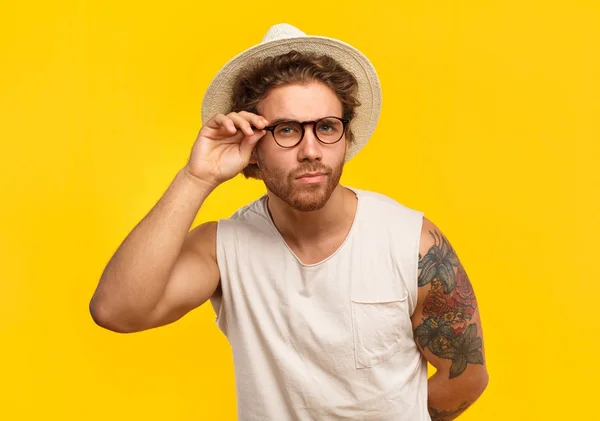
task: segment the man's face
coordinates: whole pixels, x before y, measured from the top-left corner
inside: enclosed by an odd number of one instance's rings
[[[267,133],[256,146],[254,156],[260,169],[262,178],[269,191],[293,208],[300,211],[314,211],[323,207],[338,184],[342,174],[347,145],[345,135],[335,144],[322,144],[313,133],[313,124],[306,124],[304,136],[299,144],[291,148],[282,148],[275,141],[271,133]],[[330,116],[342,117],[342,105],[333,91],[322,83],[315,82],[304,85],[288,85],[275,88],[258,104],[258,113],[267,119],[271,123],[282,120],[310,121]],[[308,173],[322,173],[313,177],[300,177]]]

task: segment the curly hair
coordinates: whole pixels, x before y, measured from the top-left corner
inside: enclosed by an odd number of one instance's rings
[[[355,114],[355,110],[360,104],[356,96],[358,88],[358,83],[354,75],[344,68],[335,60],[329,56],[292,51],[281,55],[267,58],[246,69],[235,82],[231,93],[232,111],[245,111],[256,113],[259,102],[266,97],[270,90],[276,87],[298,83],[302,84],[317,81],[323,83],[334,91],[342,104],[343,113],[342,117],[351,120]],[[243,171],[244,177],[260,179],[260,170],[256,164],[249,164]],[[346,134],[347,141],[352,142],[354,136],[349,128]]]

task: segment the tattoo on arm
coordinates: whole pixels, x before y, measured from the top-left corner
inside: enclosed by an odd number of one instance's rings
[[[483,364],[482,340],[477,333],[477,325],[470,321],[477,307],[476,299],[470,281],[455,252],[444,236],[437,232],[430,232],[434,239],[434,243],[424,257],[419,254],[418,270],[419,268],[418,282],[419,288],[431,284],[431,288],[425,298],[423,306],[423,322],[414,329],[415,338],[422,349],[428,349],[435,355],[441,358],[452,360],[449,378],[454,378],[463,373],[468,364]]]
[[[439,411],[431,407],[429,409],[432,421],[449,421],[454,419],[470,406],[465,402],[460,405],[458,409],[454,410],[447,411],[445,410]]]

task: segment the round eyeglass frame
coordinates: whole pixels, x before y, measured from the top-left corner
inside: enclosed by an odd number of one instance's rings
[[[264,130],[270,131],[277,145],[283,148],[292,148],[296,146],[301,143],[304,137],[306,131],[305,129],[305,125],[312,124],[312,129],[313,133],[319,142],[328,145],[334,144],[340,141],[346,132],[346,129],[349,122],[349,119],[333,116],[328,116],[313,120],[300,122],[295,120],[288,120],[282,121],[272,125],[265,127]],[[275,129],[280,125],[285,124],[289,124],[293,123],[301,125],[302,130],[301,135],[298,141],[294,144],[290,146],[284,146],[279,143],[276,138],[275,133]],[[340,121],[342,124],[342,130],[340,136],[337,140],[330,142],[326,142],[321,139],[318,135],[316,129],[317,123],[323,120],[327,120],[328,119],[334,119]]]

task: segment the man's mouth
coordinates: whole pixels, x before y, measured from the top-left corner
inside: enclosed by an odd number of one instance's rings
[[[300,182],[309,184],[322,182],[325,178],[326,177],[325,173],[321,172],[309,172],[301,174],[296,178],[299,182]]]

